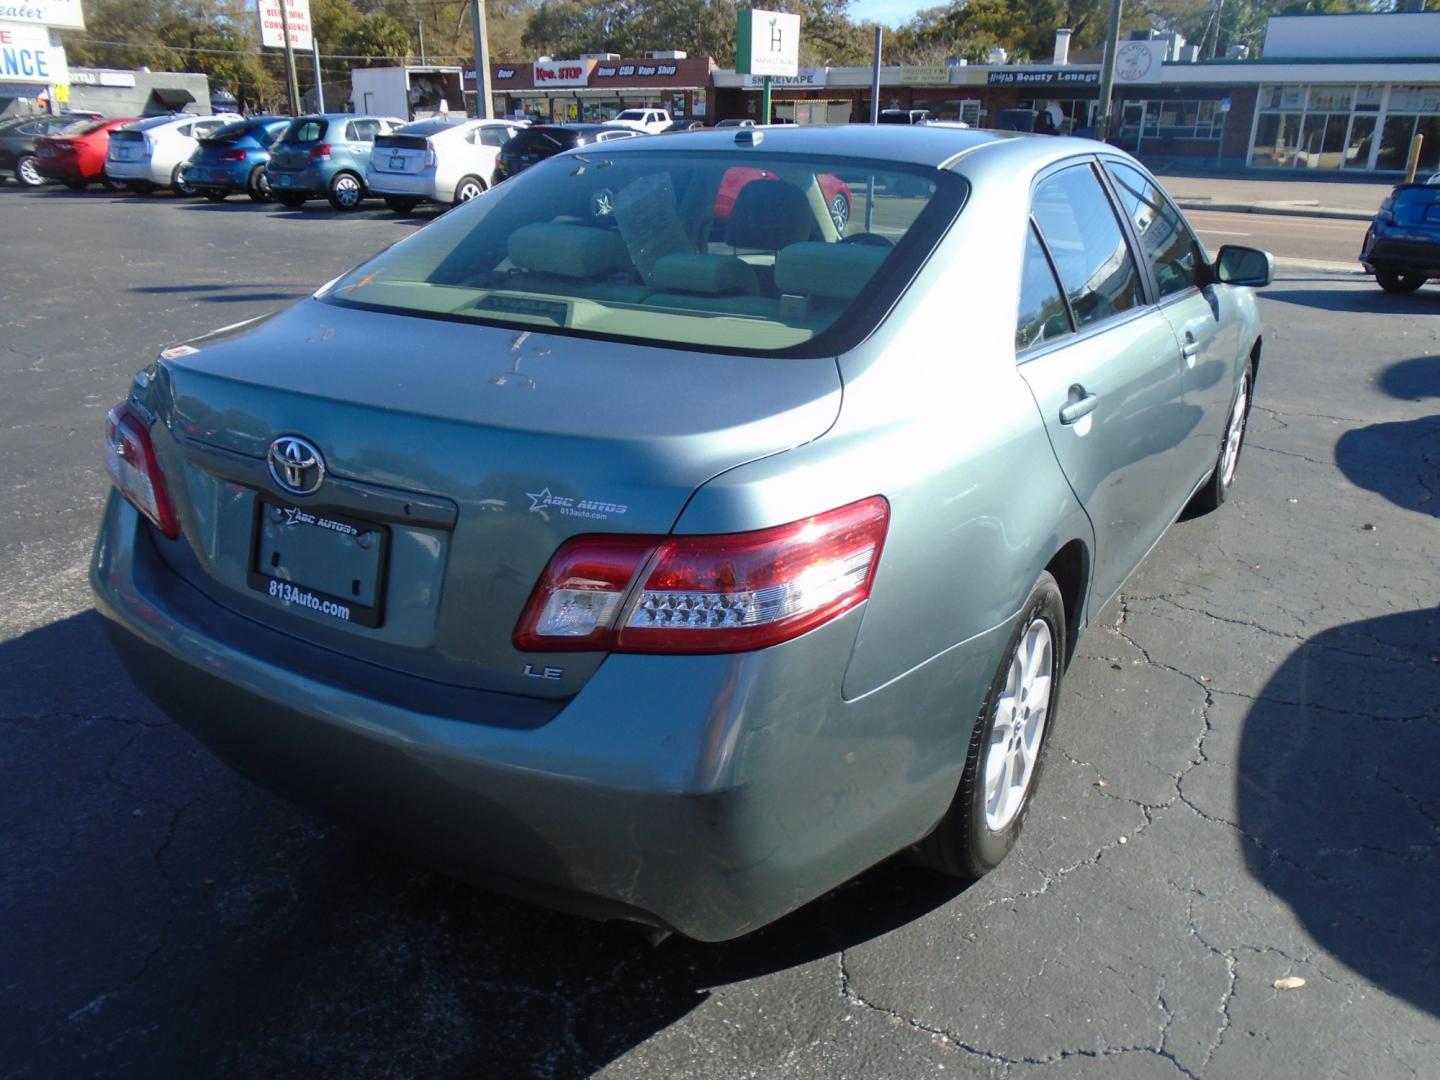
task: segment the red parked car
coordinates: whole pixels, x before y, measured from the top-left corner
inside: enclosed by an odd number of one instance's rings
[[[756,168],[737,166],[728,169],[722,178],[713,211],[715,222],[722,223],[728,221],[740,191],[755,180],[779,180],[779,176],[772,172]],[[851,213],[851,194],[848,186],[842,179],[830,174],[819,174],[815,177],[821,188],[831,217],[839,231],[843,234]]]
[[[136,122],[138,118],[100,119],[62,135],[42,137],[36,140],[36,165],[40,174],[46,178],[64,183],[73,190],[83,190],[91,181],[99,181],[109,190],[120,190],[122,185],[109,179],[103,171],[107,155],[110,132]]]

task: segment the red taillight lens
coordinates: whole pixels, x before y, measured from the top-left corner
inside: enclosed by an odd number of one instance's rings
[[[246,160],[247,152],[243,149],[233,149],[222,152],[219,156],[219,162],[229,163],[242,162]]]
[[[318,144],[311,148],[308,155],[309,160],[316,161],[329,158],[331,154],[331,146],[328,144]]]
[[[513,639],[517,648],[529,651],[598,650],[655,653],[733,652],[761,648],[794,638],[840,615],[868,597],[888,525],[888,502],[877,496],[791,524],[749,533],[671,537],[581,536],[566,542],[552,559],[526,607]],[[644,582],[635,580],[643,566]]]
[[[139,510],[169,539],[177,539],[181,532],[147,429],[122,405],[117,405],[108,413],[106,429],[106,467],[118,491]]]

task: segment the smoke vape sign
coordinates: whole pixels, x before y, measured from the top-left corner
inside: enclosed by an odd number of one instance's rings
[[[737,56],[736,69],[737,73],[764,76],[795,76],[798,71],[798,50],[800,31],[800,15],[754,9],[737,11]]]

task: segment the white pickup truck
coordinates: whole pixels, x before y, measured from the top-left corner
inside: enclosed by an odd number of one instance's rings
[[[663,132],[672,122],[672,118],[667,109],[631,108],[623,111],[606,123],[611,126],[624,127],[651,134]]]

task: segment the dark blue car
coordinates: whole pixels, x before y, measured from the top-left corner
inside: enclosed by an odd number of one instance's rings
[[[288,117],[260,117],[232,123],[199,140],[199,145],[187,162],[184,172],[185,179],[196,191],[210,201],[221,201],[231,194],[245,193],[256,202],[270,201],[270,185],[264,169],[270,157],[270,147],[289,125]]]
[[[1440,188],[1431,177],[1431,183],[1408,183],[1397,186],[1382,203],[1363,242],[1360,261],[1385,291],[1400,294],[1415,292],[1429,279],[1440,277]]]

